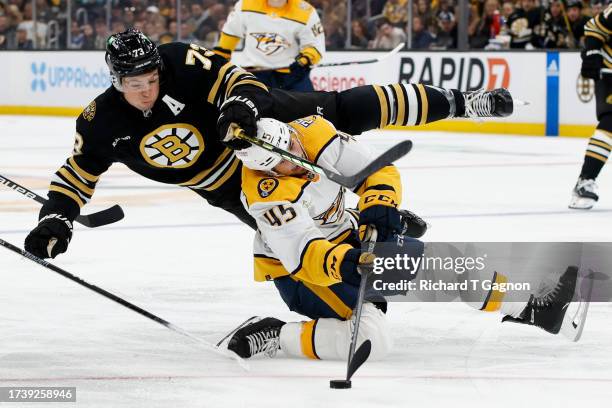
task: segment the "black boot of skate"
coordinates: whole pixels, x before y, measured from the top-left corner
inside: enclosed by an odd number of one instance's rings
[[[233,335],[228,344],[228,349],[233,351],[243,358],[248,358],[264,352],[269,357],[273,357],[280,348],[280,331],[285,322],[271,317],[268,317],[253,323],[251,323],[241,328]]]
[[[402,228],[401,235],[405,235],[414,238],[419,238],[424,235],[428,228],[428,224],[420,217],[414,213],[408,210],[399,210],[400,215],[401,219]]]
[[[486,91],[482,89],[470,92],[463,92],[465,104],[465,113],[463,117],[477,118],[488,117],[506,117],[512,114],[514,107],[514,103],[510,92],[504,88],[500,88],[490,91]]]
[[[554,288],[547,293],[538,297],[531,295],[526,308],[525,308],[518,319],[511,316],[505,316],[501,322],[507,321],[537,326],[552,334],[558,334],[562,326],[565,315],[574,295],[578,273],[578,268],[574,266],[570,266],[563,274]]]

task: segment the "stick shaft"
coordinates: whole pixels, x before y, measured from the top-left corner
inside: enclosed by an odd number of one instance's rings
[[[92,284],[41,258],[35,256],[0,238],[0,245],[52,271],[57,273],[66,278],[99,294],[161,325],[194,341],[211,351],[227,358],[231,358],[239,362],[241,366],[245,367],[243,360],[233,353],[227,352],[227,353],[202,339],[171,323],[158,316],[143,309],[104,289]]]
[[[361,275],[360,284],[355,314],[355,322],[352,334],[347,365],[347,374],[346,381],[350,380],[350,366],[355,352],[357,340],[363,306],[368,275],[367,271],[360,271]],[[377,233],[376,229],[372,226],[368,226],[366,230],[365,236],[368,241],[368,246],[367,251],[371,253],[373,252],[376,243]]]

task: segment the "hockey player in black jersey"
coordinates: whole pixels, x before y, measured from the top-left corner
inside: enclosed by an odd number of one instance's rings
[[[608,5],[606,9],[589,20],[584,28],[585,34],[584,48],[581,54],[582,58],[581,75],[585,78],[589,78],[595,80],[596,110],[598,123],[594,133],[590,139],[585,154],[582,168],[578,179],[573,190],[569,208],[576,209],[590,209],[598,200],[597,187],[595,181],[609,157],[612,146],[612,70],[612,51],[610,47],[612,43],[612,5]],[[607,69],[607,73],[601,69]]]
[[[390,125],[420,125],[445,118],[472,116],[506,116],[512,113],[513,103],[509,92],[504,89],[466,93],[418,84],[401,84],[364,86],[341,92],[320,92],[298,93],[269,89],[252,75],[210,51],[194,44],[172,43],[157,47],[141,32],[132,29],[110,36],[107,42],[105,59],[110,70],[112,85],[85,108],[76,121],[76,140],[72,155],[55,174],[50,185],[47,203],[41,208],[38,225],[26,238],[25,249],[40,258],[54,257],[66,251],[72,236],[72,223],[84,205],[91,199],[100,176],[115,162],[121,162],[137,173],[156,181],[188,187],[214,205],[230,212],[254,229],[256,224],[240,204],[240,164],[232,149],[245,147],[244,141],[232,139],[232,126],[239,126],[254,136],[258,117],[272,117],[286,122],[313,114],[322,115],[338,129],[353,134]]]

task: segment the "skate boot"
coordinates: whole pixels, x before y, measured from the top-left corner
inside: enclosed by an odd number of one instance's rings
[[[572,194],[572,198],[570,203],[568,207],[572,209],[591,209],[598,200],[598,196],[596,192],[597,186],[594,179],[587,179],[579,178],[573,190]]]
[[[469,92],[463,92],[465,104],[465,113],[463,117],[475,118],[490,117],[505,117],[512,114],[514,107],[514,103],[510,93],[507,89],[499,88],[491,91],[487,91],[483,89]]]
[[[274,357],[276,353],[280,348],[280,329],[286,323],[272,317],[268,317],[248,324],[236,331],[228,343],[228,349],[234,352],[243,358],[248,358],[263,353],[269,357]]]
[[[537,297],[532,294],[526,307],[518,318],[513,317],[508,315],[503,318],[502,322],[507,321],[537,326],[552,334],[558,334],[562,327],[565,315],[574,295],[577,278],[578,268],[574,266],[570,266],[561,276],[555,287],[550,290],[546,293]]]
[[[408,210],[399,210],[400,215],[401,219],[402,228],[401,235],[405,235],[414,238],[419,238],[424,235],[428,228],[428,224],[420,217],[414,213]]]

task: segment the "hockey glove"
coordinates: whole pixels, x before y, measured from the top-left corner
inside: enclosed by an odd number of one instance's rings
[[[58,254],[66,252],[67,248],[72,236],[73,227],[71,221],[63,215],[57,214],[49,214],[41,219],[37,227],[32,230],[26,238],[24,246],[26,251],[40,258],[55,258]]]
[[[353,286],[360,286],[361,273],[365,272],[369,273],[373,270],[375,255],[371,253],[364,252],[359,249],[349,249],[345,254],[344,258],[340,265],[340,272],[342,281]]]
[[[582,59],[581,74],[584,78],[588,78],[596,80],[601,80],[601,69],[603,66],[603,57],[600,49],[591,49],[589,50],[583,49],[581,53]]]
[[[374,205],[360,211],[359,224],[359,236],[361,240],[363,240],[367,225],[373,225],[377,231],[377,242],[385,242],[392,238],[394,234],[402,232],[403,228],[400,213],[395,207],[384,205]]]
[[[233,132],[236,127],[242,128],[247,135],[255,136],[257,132],[257,127],[256,123],[259,118],[259,112],[255,103],[250,99],[244,96],[233,96],[225,100],[220,109],[220,114],[217,123],[217,128],[222,142],[228,147],[235,150],[239,150],[247,148],[251,145],[249,142],[239,139],[234,136]]]
[[[310,61],[305,56],[299,55],[293,63],[289,67],[290,72],[285,79],[284,85],[286,88],[291,86],[296,83],[308,76],[311,70],[310,65],[311,67]]]

